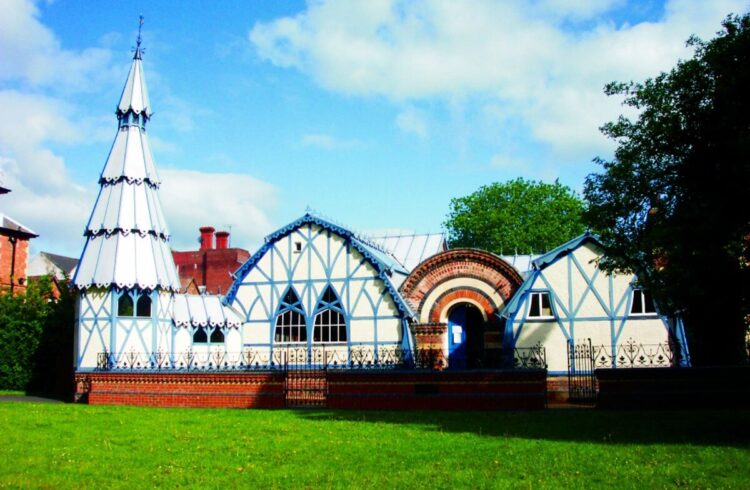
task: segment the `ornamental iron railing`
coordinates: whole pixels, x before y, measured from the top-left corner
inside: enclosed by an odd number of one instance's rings
[[[228,352],[222,349],[199,351],[192,350],[176,353],[156,352],[151,354],[133,351],[118,353],[105,352],[98,354],[96,369],[100,371],[144,370],[149,371],[221,371],[285,369],[291,366],[315,369],[401,369],[442,370],[450,367],[448,354],[443,349],[406,349],[396,346],[351,346],[334,346],[330,347],[322,346],[286,346],[269,349],[246,349],[240,352]],[[540,345],[531,347],[511,349],[476,365],[488,368],[517,369],[543,369],[547,368],[545,348]]]
[[[658,367],[678,367],[682,365],[689,365],[689,361],[676,342],[669,342],[653,344],[636,343],[632,338],[624,343],[617,345],[613,352],[612,346],[604,345],[597,345],[592,347],[592,356],[595,368],[635,368]]]

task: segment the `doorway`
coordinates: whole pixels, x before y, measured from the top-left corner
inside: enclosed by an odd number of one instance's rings
[[[449,369],[475,369],[482,366],[483,349],[484,345],[483,330],[484,318],[478,307],[470,303],[459,303],[451,308],[448,315]]]

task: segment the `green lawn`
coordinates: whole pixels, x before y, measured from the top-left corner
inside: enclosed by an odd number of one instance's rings
[[[750,484],[750,412],[602,412],[596,411],[494,412],[366,412],[161,409],[0,402],[3,443],[0,452],[0,487],[123,487],[134,488],[190,486],[235,488],[261,485],[280,488],[363,487],[394,488],[510,487],[535,488],[649,488],[676,487],[747,488]]]

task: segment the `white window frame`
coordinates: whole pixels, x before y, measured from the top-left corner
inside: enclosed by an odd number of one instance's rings
[[[651,311],[646,311],[646,294],[650,294],[646,289],[640,288],[633,288],[633,295],[630,308],[630,316],[640,317],[653,316],[657,316],[656,306],[653,300],[653,297],[651,297],[651,304],[655,310]],[[641,311],[633,311],[636,304],[635,299],[636,295],[640,295]]]
[[[549,291],[532,291],[529,296],[528,305],[529,303],[527,319],[544,320],[555,319],[555,313],[552,304],[552,299]],[[543,298],[546,296],[551,314],[547,315],[542,315],[543,305]],[[538,297],[538,312],[531,311],[534,305],[534,297]]]

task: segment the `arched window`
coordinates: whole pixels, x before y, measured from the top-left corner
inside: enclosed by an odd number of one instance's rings
[[[307,331],[306,324],[301,302],[294,290],[290,287],[284,296],[280,304],[276,319],[274,340],[278,343],[303,342],[307,342]]]
[[[208,337],[206,331],[204,327],[198,327],[195,331],[193,337],[193,343],[202,343],[204,344],[208,342]]]
[[[142,293],[138,299],[136,305],[136,316],[141,317],[151,317],[151,299],[148,293]]]
[[[118,302],[117,316],[129,317],[133,315],[134,306],[133,303],[133,299],[127,291],[124,291],[120,296]]]
[[[205,344],[209,343],[209,338],[211,344],[215,344],[224,343],[225,339],[224,333],[220,327],[212,327],[209,326],[205,327],[198,327],[195,331],[193,337],[193,344]]]
[[[314,342],[325,343],[346,342],[347,338],[346,323],[341,302],[333,289],[329,284],[318,302],[314,324],[313,339]]]

